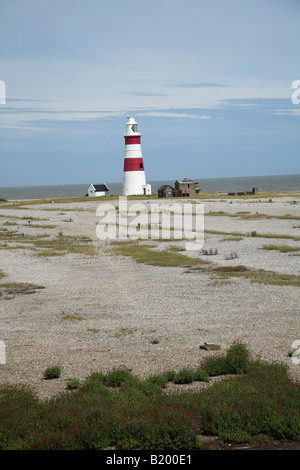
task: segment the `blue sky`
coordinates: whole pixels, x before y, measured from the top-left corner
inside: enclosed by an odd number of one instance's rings
[[[169,180],[186,177],[195,178],[292,174],[300,174],[300,105],[292,102],[292,83],[300,78],[300,0],[197,0],[109,0],[0,0],[0,79],[6,84],[6,104],[0,104],[0,186],[19,186],[116,182],[122,181],[125,123],[128,114],[137,120],[142,134],[142,148],[147,180]]]

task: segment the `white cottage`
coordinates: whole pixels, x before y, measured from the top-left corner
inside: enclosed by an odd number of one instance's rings
[[[88,189],[88,195],[89,197],[93,197],[104,196],[108,194],[109,190],[109,189],[106,184],[91,184]]]

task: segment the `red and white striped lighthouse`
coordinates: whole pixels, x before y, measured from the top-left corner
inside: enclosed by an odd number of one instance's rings
[[[124,161],[123,184],[123,195],[140,195],[149,194],[149,185],[146,185],[146,180],[143,160],[140,141],[141,135],[138,131],[138,125],[134,119],[128,116],[128,120],[126,124],[125,139],[125,154]]]

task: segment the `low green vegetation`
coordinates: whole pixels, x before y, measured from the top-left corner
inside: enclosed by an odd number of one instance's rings
[[[245,233],[236,231],[232,231],[228,232],[227,231],[209,230],[205,230],[205,234],[220,235],[224,235],[236,237],[254,237],[272,239],[288,239],[296,241],[300,241],[300,236],[288,235],[284,234],[264,233],[257,233],[256,231],[252,231],[249,233]]]
[[[241,236],[231,236],[233,237],[228,237],[221,240],[220,241],[224,242],[235,241],[239,241],[243,240],[243,237]]]
[[[74,390],[78,388],[79,388],[80,384],[80,381],[77,379],[68,379],[67,382],[67,389],[70,390]]]
[[[205,216],[218,216],[235,217],[245,219],[272,219],[293,220],[300,220],[300,216],[292,215],[293,214],[273,215],[266,214],[255,212],[257,213],[251,213],[247,211],[241,211],[234,213],[222,211],[210,211],[206,213],[205,212]]]
[[[119,195],[106,195],[108,196],[96,197],[87,197],[55,198],[15,201],[0,201],[0,209],[28,209],[28,206],[42,205],[61,204],[95,202],[114,200],[118,199]],[[235,196],[231,196],[227,194],[222,194],[222,201],[227,202],[237,200],[247,200],[247,202],[272,202],[272,198],[278,198],[287,197],[298,198],[300,197],[300,193],[296,191],[279,191],[277,192],[260,192],[256,194],[251,194]],[[220,193],[201,192],[193,199],[200,200],[220,200]],[[141,200],[158,199],[156,192],[150,196],[129,196],[127,200]],[[53,208],[50,210],[70,210],[70,208]],[[241,215],[244,216],[250,215],[248,211],[243,211]],[[172,199],[182,201],[182,198],[174,198]],[[294,199],[291,203],[295,204],[298,202]],[[71,210],[79,210],[75,209],[71,208]],[[81,207],[80,210],[84,210]]]
[[[204,255],[209,256],[216,255],[218,254],[218,250],[216,248],[214,249],[201,249],[200,251],[200,255]]]
[[[22,232],[9,230],[5,228],[1,229],[0,230],[0,241],[7,243],[14,244],[21,242],[24,244],[28,244],[33,243],[37,240],[48,237],[49,235],[50,234],[45,234],[33,235],[25,234]]]
[[[65,236],[61,231],[55,236],[50,237],[50,234],[28,235],[23,233],[10,231],[5,229],[0,232],[0,241],[2,241],[0,248],[5,249],[31,249],[39,256],[45,257],[58,256],[62,256],[71,253],[75,253],[94,256],[98,253],[90,238],[83,236]]]
[[[51,229],[57,228],[56,227],[56,225],[52,224],[30,224],[26,227],[34,228]]]
[[[239,258],[239,256],[237,252],[230,252],[229,254],[224,256],[224,259],[228,260],[232,260],[238,258]]]
[[[15,297],[15,295],[22,294],[32,294],[36,292],[36,291],[44,288],[43,286],[35,285],[37,284],[27,283],[15,283],[12,282],[8,283],[0,283],[0,299],[10,299]]]
[[[38,240],[34,241],[35,248],[39,249],[39,256],[49,257],[50,256],[59,256],[64,255],[68,253],[76,253],[88,255],[92,256],[96,255],[97,251],[95,247],[91,244],[91,240],[89,238],[76,236],[75,237],[69,236],[65,236],[60,232],[56,238],[54,238],[43,240]]]
[[[250,280],[252,282],[270,285],[291,286],[296,287],[300,287],[300,276],[298,275],[279,273],[262,270],[254,270],[248,269],[243,266],[223,266],[221,267],[214,267],[212,271],[223,279],[234,278],[242,278]]]
[[[59,378],[61,374],[61,370],[60,366],[56,365],[54,366],[48,367],[44,372],[44,378],[48,380],[52,379]]]
[[[136,330],[135,328],[121,327],[122,328],[115,330],[114,328],[113,332],[108,332],[106,329],[106,333],[107,331],[109,337],[120,339],[129,335],[130,335],[134,334]]]
[[[300,251],[300,247],[294,247],[286,245],[280,245],[270,244],[268,245],[262,245],[264,246],[260,249],[269,250],[274,250],[279,251],[284,253],[289,252],[295,252]]]
[[[27,220],[27,223],[22,223],[22,224],[18,221],[19,222],[13,221],[7,221],[2,225],[5,226],[13,226],[24,227],[26,226],[28,228],[36,228],[51,229],[56,228],[56,225],[50,224],[33,224],[29,221],[31,220]]]
[[[247,279],[252,282],[273,285],[289,286],[300,287],[300,276],[298,275],[279,273],[263,270],[250,269],[242,265],[234,266],[220,266],[212,264],[208,264],[199,258],[192,258],[182,254],[173,251],[161,250],[154,250],[144,245],[140,245],[134,242],[116,242],[111,245],[114,253],[120,255],[132,257],[136,262],[159,266],[182,267],[187,268],[186,272],[200,272],[219,276],[223,280],[236,277]],[[225,259],[234,260],[240,256],[235,252],[232,252],[225,256]]]
[[[206,262],[198,258],[192,258],[179,253],[165,250],[156,251],[144,246],[131,242],[125,243],[117,243],[113,244],[113,251],[117,254],[126,256],[130,256],[136,261],[140,263],[150,264],[158,266],[169,266],[186,267],[188,272],[202,272],[210,274],[218,275],[221,279],[225,280],[231,277],[241,277],[249,280],[252,282],[274,285],[291,286],[300,287],[300,276],[291,274],[278,273],[262,270],[249,269],[244,266],[225,266],[211,265],[207,266]],[[232,252],[224,258],[230,260],[238,258],[237,252]]]
[[[40,402],[31,391],[22,387],[0,386],[0,450],[97,450],[110,448],[128,450],[134,449],[147,450],[184,450],[201,449],[199,436],[217,436],[221,442],[244,443],[261,434],[283,440],[300,440],[300,389],[289,377],[285,366],[275,363],[264,364],[261,360],[252,360],[245,345],[234,343],[225,354],[204,359],[195,370],[184,369],[152,375],[143,380],[135,377],[126,369],[113,370],[106,374],[95,371],[80,386],[79,379],[67,379],[66,391],[48,401]],[[203,380],[207,385],[199,391],[187,391],[180,393],[181,384],[187,384]],[[54,380],[61,376],[62,370],[57,365],[46,370],[43,377]],[[165,392],[172,381],[179,388],[175,393]],[[224,376],[221,380],[209,385],[211,378],[218,375]]]
[[[158,266],[180,267],[187,267],[193,265],[197,265],[203,262],[199,258],[195,259],[187,256],[183,254],[174,252],[174,250],[169,251],[167,250],[155,250],[148,247],[147,246],[132,242],[118,242],[116,243],[112,243],[111,246],[113,253],[124,256],[129,256],[133,258],[136,262],[141,263]]]
[[[4,214],[0,214],[0,218],[12,219],[15,220],[17,219],[24,222],[27,221],[27,223],[33,221],[47,221],[50,219],[37,217],[29,216],[19,216],[8,214],[9,215]],[[5,208],[7,208],[6,205]]]
[[[4,300],[13,298],[18,294],[30,294],[34,293],[38,290],[42,289],[45,287],[34,284],[29,283],[11,282],[8,282],[4,283],[0,283],[0,300]],[[0,272],[0,279],[4,278],[6,275],[1,269]]]
[[[73,314],[63,314],[62,318],[63,320],[76,321],[81,321],[85,320],[85,316],[84,318],[82,315],[75,313]]]

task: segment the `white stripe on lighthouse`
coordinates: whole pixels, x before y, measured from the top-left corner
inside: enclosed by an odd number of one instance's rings
[[[142,158],[141,145],[139,144],[132,144],[128,145],[129,144],[125,145],[125,158]]]

